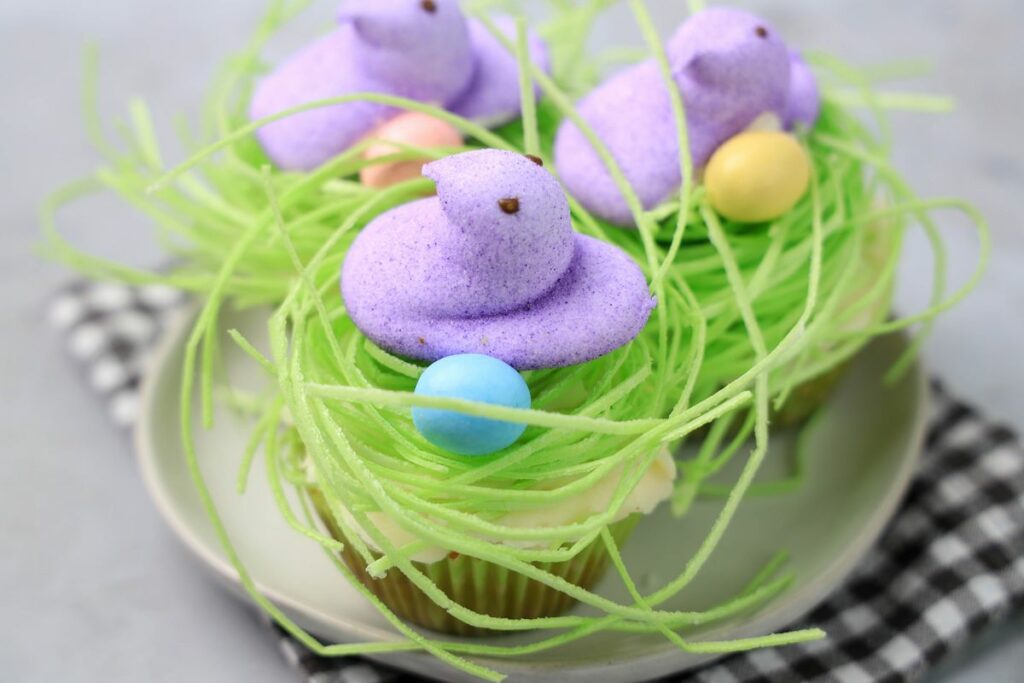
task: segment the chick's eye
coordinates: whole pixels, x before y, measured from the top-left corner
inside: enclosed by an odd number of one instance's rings
[[[497,204],[503,212],[510,215],[518,213],[520,206],[519,198],[514,197],[500,199]]]
[[[421,0],[420,5],[423,10],[427,12],[432,14],[437,11],[437,3],[433,0]]]
[[[761,38],[768,38],[768,30],[763,26],[758,26],[755,30],[756,35]]]

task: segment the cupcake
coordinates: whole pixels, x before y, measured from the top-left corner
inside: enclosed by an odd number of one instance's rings
[[[640,211],[657,214],[660,207],[677,200],[685,177],[698,188],[697,199],[687,199],[701,209],[685,230],[707,236],[711,219],[723,233],[744,241],[776,236],[742,255],[752,262],[785,252],[787,239],[804,240],[813,227],[811,180],[843,182],[842,191],[828,198],[836,204],[823,206],[818,220],[824,222],[847,201],[862,202],[871,197],[870,170],[860,163],[837,169],[831,150],[819,140],[850,124],[847,113],[822,104],[818,80],[800,53],[786,44],[778,30],[762,18],[741,10],[717,7],[698,12],[677,29],[665,46],[665,73],[654,57],[616,74],[578,102],[579,118],[563,121],[554,143],[555,165],[567,189],[597,220],[636,231]],[[840,305],[817,312],[815,323],[851,337],[879,326],[890,310],[894,259],[898,256],[900,220],[881,226],[864,226],[860,244],[843,267],[857,271],[853,282],[823,283],[819,298],[836,295]],[[777,426],[799,425],[822,404],[841,377],[845,362],[860,346],[848,347],[837,353],[837,345],[830,340],[807,346],[798,357],[775,368],[777,394],[773,422]],[[761,267],[747,284],[755,317],[778,318],[779,308],[793,302],[793,278],[782,275],[773,281]],[[708,310],[707,324],[724,336],[746,335],[745,322],[737,309],[729,310],[710,299],[720,294],[725,268],[716,273],[703,269],[698,277],[719,280],[699,303]],[[702,380],[723,385],[743,374],[755,359],[753,346],[740,354],[732,338],[722,347],[712,337],[706,353],[711,359],[737,357],[733,369],[712,367]],[[678,259],[681,269],[707,250],[705,244],[681,246]],[[670,236],[680,219],[671,215],[646,227]],[[685,149],[674,110],[673,96],[685,115]],[[598,148],[618,166],[611,169]],[[614,177],[617,169],[628,188]],[[832,247],[827,236],[823,252]],[[857,210],[870,211],[874,203]]]
[[[417,369],[416,395],[487,402],[514,409],[527,410],[557,374],[583,374],[565,368],[605,365],[593,362],[629,345],[644,327],[655,305],[640,268],[619,248],[573,231],[569,205],[562,187],[538,159],[507,151],[481,149],[427,164],[423,173],[436,182],[436,195],[389,211],[368,224],[348,250],[341,272],[342,301],[354,334]],[[341,556],[354,575],[397,615],[433,630],[462,635],[489,633],[485,627],[456,616],[396,568],[384,573],[372,568],[383,559],[382,546],[417,548],[408,555],[414,569],[463,610],[506,621],[558,616],[576,601],[567,593],[472,552],[478,544],[493,552],[517,552],[524,558],[553,556],[562,560],[531,559],[529,565],[553,580],[589,590],[602,575],[610,558],[600,536],[606,534],[619,546],[642,516],[650,513],[672,494],[677,469],[666,447],[656,445],[636,458],[642,469],[631,473],[625,463],[607,470],[589,467],[585,456],[577,465],[596,474],[585,488],[557,468],[533,481],[474,476],[487,467],[497,471],[544,440],[541,433],[522,438],[524,425],[420,406],[402,426],[414,438],[379,457],[397,466],[409,459],[431,458],[447,467],[419,472],[435,490],[429,504],[453,508],[422,517],[443,535],[448,531],[446,515],[463,504],[478,526],[494,527],[494,538],[480,529],[464,538],[425,542],[402,521],[378,506],[357,520],[346,501],[366,494],[363,486],[347,478],[342,490],[323,476],[324,461],[309,459],[311,501],[330,534],[345,545]],[[468,468],[461,478],[474,480],[478,495],[501,501],[510,484],[525,501],[479,510],[444,493],[454,464]],[[582,399],[562,389],[554,399],[566,410]],[[370,552],[365,558],[353,548],[361,541]],[[551,457],[560,458],[565,446],[549,450]],[[626,490],[627,475],[640,477]],[[575,393],[590,384],[582,378]],[[571,498],[561,492],[576,486]]]
[[[928,321],[964,296],[977,279],[915,316],[889,321],[892,285],[905,231],[940,207],[973,211],[959,202],[916,199],[888,162],[888,149],[829,87],[856,84],[870,106],[876,100],[855,72],[822,59],[815,69],[762,17],[724,7],[696,12],[661,46],[641,5],[633,6],[653,56],[597,82],[597,62],[581,56],[600,3],[559,3],[553,20],[535,31],[506,17],[466,16],[454,0],[345,0],[330,32],[266,74],[256,55],[286,15],[277,8],[210,98],[208,137],[180,167],[163,171],[143,107],[132,112],[139,129],[130,151],[113,154],[99,180],[158,218],[185,264],[169,274],[142,274],[76,252],[46,220],[52,253],[88,273],[134,281],[158,281],[201,293],[206,303],[186,352],[182,407],[189,416],[194,381],[211,402],[221,306],[270,305],[271,354],[259,360],[276,378],[250,444],[265,447],[271,488],[292,484],[301,492],[305,522],[283,494],[276,497],[290,523],[337,558],[339,570],[405,638],[371,651],[425,649],[454,667],[495,681],[500,675],[467,658],[468,653],[511,657],[541,651],[599,630],[666,635],[675,645],[715,654],[821,638],[816,628],[710,644],[678,640],[680,630],[755,610],[794,580],[773,562],[731,599],[699,613],[664,606],[715,561],[714,551],[767,454],[770,429],[801,422],[825,400],[850,358],[877,336]],[[708,534],[697,556],[680,559],[678,575],[641,590],[621,549],[651,514],[670,506],[684,534]],[[685,514],[696,499],[725,489],[730,497],[710,531],[686,526]],[[353,654],[372,649],[318,644],[247,583],[249,594],[288,630],[323,655]],[[531,645],[468,643],[445,636],[536,631]],[[603,573],[613,571],[630,598],[616,602],[595,588]],[[745,458],[739,478],[707,484],[735,457]],[[249,575],[234,553],[229,552],[241,578]]]

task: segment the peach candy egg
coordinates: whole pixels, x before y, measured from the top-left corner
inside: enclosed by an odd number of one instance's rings
[[[378,140],[365,151],[364,158],[370,160],[402,152],[402,145],[426,148],[460,147],[463,143],[462,135],[455,127],[445,121],[421,112],[405,112],[386,122],[370,133],[368,137]],[[384,162],[367,166],[360,173],[360,181],[368,187],[385,188],[407,180],[421,177],[422,167],[432,159],[422,159]]]

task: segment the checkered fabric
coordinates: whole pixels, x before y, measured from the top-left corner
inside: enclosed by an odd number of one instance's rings
[[[51,303],[49,314],[50,323],[64,335],[68,352],[81,364],[90,385],[106,404],[111,418],[116,425],[127,428],[134,423],[138,409],[141,373],[149,356],[172,317],[179,312],[186,299],[179,291],[161,286],[149,286],[134,288],[112,283],[83,282],[75,283],[59,293]]]
[[[915,680],[977,633],[1024,606],[1024,451],[1012,431],[989,422],[935,385],[932,416],[922,465],[901,508],[878,543],[846,583],[796,627],[815,624],[830,634],[822,641],[731,656],[702,669],[669,677],[665,681],[698,681],[702,683],[745,683],[762,682],[896,683]],[[136,416],[138,384],[145,357],[184,300],[178,293],[159,287],[132,289],[117,285],[78,283],[60,294],[52,305],[51,320],[66,335],[69,351],[82,362],[92,385],[108,404],[114,422],[128,427]],[[314,655],[272,624],[279,648],[301,679],[310,683],[387,683],[418,678],[358,658],[326,659]]]

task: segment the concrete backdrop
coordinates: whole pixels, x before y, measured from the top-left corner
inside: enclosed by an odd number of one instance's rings
[[[120,116],[129,95],[145,95],[165,133],[177,112],[194,112],[215,67],[251,30],[263,4],[252,0],[181,0],[171,3],[107,0],[98,2],[8,0],[0,4],[0,176],[2,224],[0,235],[0,381],[5,407],[0,416],[4,463],[0,493],[0,527],[7,546],[0,564],[0,679],[14,681],[293,681],[264,628],[201,573],[162,525],[138,483],[127,438],[115,432],[44,320],[47,297],[69,274],[31,255],[38,236],[35,209],[50,190],[91,170],[97,160],[82,131],[78,94],[82,46],[91,40],[103,46],[102,106],[108,117]],[[772,19],[794,45],[833,52],[857,63],[923,58],[936,66],[933,74],[908,86],[955,96],[959,110],[945,117],[895,116],[895,163],[923,195],[963,195],[980,204],[993,226],[996,256],[982,286],[966,304],[941,319],[924,353],[930,366],[959,395],[1024,431],[1024,367],[1019,354],[1024,331],[1024,232],[1019,228],[1024,178],[1024,136],[1020,122],[1024,99],[1024,4],[1018,0],[832,0],[828,3],[791,0],[736,0]],[[63,221],[69,235],[88,248],[142,265],[160,262],[146,225],[112,201],[94,201],[75,210]],[[1024,619],[985,636],[929,680],[933,683],[1018,681],[1024,661]],[[905,311],[922,302],[928,288],[929,258],[920,239],[910,242],[898,299]],[[959,222],[942,222],[951,246],[952,278],[962,280],[974,265],[975,241]],[[600,42],[640,43],[627,11],[617,11],[600,26]],[[284,51],[329,19],[331,2],[315,7],[277,47]],[[648,3],[666,34],[685,13],[682,0],[653,0]]]

